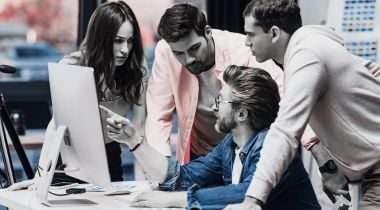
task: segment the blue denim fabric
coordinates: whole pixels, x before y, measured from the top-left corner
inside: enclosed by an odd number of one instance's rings
[[[256,168],[256,165],[260,157],[260,151],[268,129],[254,133],[243,147],[239,155],[243,165],[239,184],[232,184],[232,168],[235,156],[235,151],[236,145],[233,141],[233,136],[230,134],[206,156],[198,158],[187,164],[182,166],[173,158],[168,159],[169,163],[168,174],[165,181],[160,186],[160,190],[188,190],[188,209],[221,209],[229,204],[242,202]],[[264,210],[321,210],[306,172],[298,155],[297,155],[284,174],[277,185],[272,191],[263,209]]]

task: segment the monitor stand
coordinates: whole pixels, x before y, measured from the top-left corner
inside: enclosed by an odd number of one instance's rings
[[[40,177],[36,180],[36,196],[39,202],[48,206],[73,206],[94,205],[98,204],[90,200],[82,199],[65,199],[65,198],[57,200],[48,200],[49,191],[54,174],[59,154],[60,148],[66,136],[68,136],[68,130],[67,126],[62,126],[62,125],[57,128],[53,139],[46,139],[46,141],[53,141],[48,143],[48,148],[44,148],[43,152],[47,154],[41,154],[40,158],[46,158],[48,159],[39,162],[43,162],[44,164],[39,166],[40,173]],[[44,142],[45,145],[48,142]]]

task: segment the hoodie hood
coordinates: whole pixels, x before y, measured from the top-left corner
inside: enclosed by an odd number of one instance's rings
[[[302,41],[313,36],[324,36],[338,43],[343,46],[344,45],[344,41],[342,37],[338,35],[332,27],[317,25],[308,25],[300,28],[292,35],[286,50],[284,61],[287,63],[286,61],[292,56],[289,55],[293,54],[293,53],[289,51],[293,51],[294,49],[298,49],[302,46],[298,46]]]

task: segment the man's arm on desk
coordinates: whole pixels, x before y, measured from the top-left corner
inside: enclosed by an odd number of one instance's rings
[[[173,192],[161,191],[147,191],[149,192],[144,192],[135,198],[132,203],[131,206],[136,207],[147,207],[164,208],[169,207],[182,208],[186,208],[187,206],[187,191],[177,191]]]

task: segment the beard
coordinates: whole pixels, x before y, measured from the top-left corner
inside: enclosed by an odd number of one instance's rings
[[[216,131],[220,133],[230,133],[232,129],[236,127],[237,123],[234,121],[232,117],[230,118],[217,119],[215,126]]]
[[[195,75],[197,75],[207,70],[204,66],[203,63],[198,61],[199,62],[195,62],[189,65],[185,66],[187,70],[191,73]]]

